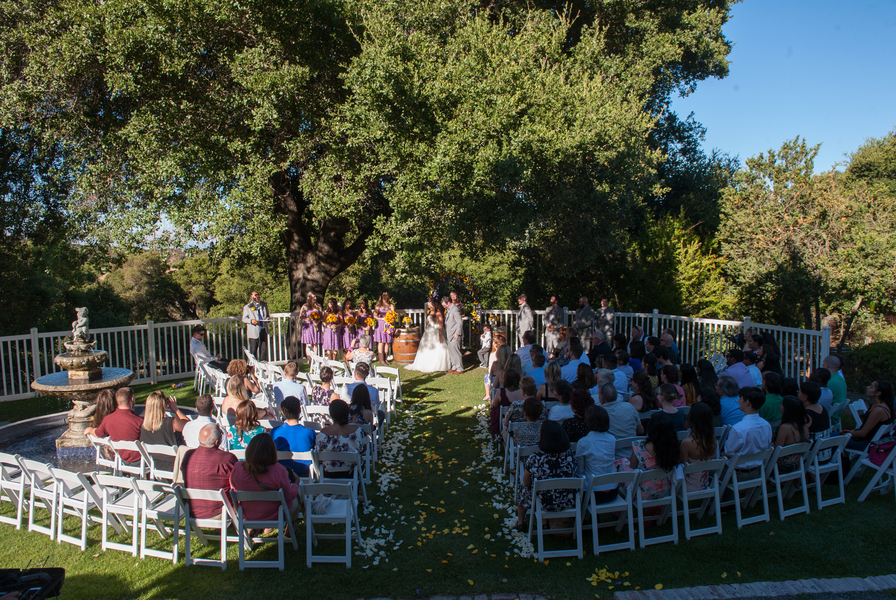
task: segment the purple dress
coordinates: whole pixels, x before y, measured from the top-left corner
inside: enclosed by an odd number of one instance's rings
[[[339,326],[334,329],[325,325],[324,324],[323,333],[323,349],[333,351],[342,349],[342,335],[343,327]]]
[[[359,337],[358,330],[357,326],[352,326],[344,325],[342,329],[342,348],[347,349],[352,348],[353,342]],[[342,318],[344,319],[350,315],[346,315]]]
[[[387,323],[382,320],[377,320],[376,330],[374,332],[374,341],[378,343],[391,343],[393,340],[394,331],[387,331]],[[389,309],[377,308],[375,314],[377,319],[382,319],[389,311]]]
[[[303,319],[302,326],[302,330],[301,343],[307,345],[316,345],[321,343],[322,339],[322,335],[319,323],[311,322],[305,322]]]

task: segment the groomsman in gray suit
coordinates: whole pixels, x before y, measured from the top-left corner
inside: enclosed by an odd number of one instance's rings
[[[601,310],[598,316],[598,327],[603,334],[605,339],[612,347],[612,340],[614,333],[615,315],[615,311],[610,305],[610,297],[604,297],[601,302]]]
[[[267,325],[270,320],[267,304],[260,301],[260,296],[258,292],[254,291],[250,295],[250,302],[244,306],[242,316],[242,321],[247,324],[247,331],[249,351],[260,361],[267,362],[267,357],[268,336]]]
[[[520,307],[517,324],[517,332],[520,346],[524,346],[525,344],[523,337],[526,331],[534,331],[535,327],[534,313],[532,309],[527,303],[527,298],[526,294],[521,294],[518,299]]]
[[[563,326],[563,311],[558,304],[558,300],[556,296],[550,296],[550,304],[545,311],[545,323],[546,329],[544,338],[545,340],[545,350],[550,354],[559,344],[559,331],[561,326]]]
[[[463,326],[462,317],[459,308],[452,303],[449,297],[443,297],[441,301],[446,313],[445,323],[450,364],[451,368],[448,372],[454,374],[463,373],[462,355],[461,350],[463,331]]]
[[[595,318],[595,313],[592,307],[590,307],[587,297],[582,296],[579,301],[579,308],[576,313],[574,323],[581,343],[586,352],[591,349],[591,340],[593,336],[593,326]]]

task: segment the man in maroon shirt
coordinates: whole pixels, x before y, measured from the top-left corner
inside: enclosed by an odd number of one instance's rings
[[[181,466],[185,487],[189,489],[218,490],[230,489],[229,479],[231,472],[238,461],[234,454],[218,449],[221,439],[221,432],[217,424],[207,424],[200,430],[199,437],[200,446],[185,453],[181,461]],[[214,518],[221,514],[222,506],[220,502],[204,500],[194,500],[190,502],[191,517],[196,518]]]
[[[90,434],[96,437],[109,437],[111,441],[136,441],[140,439],[140,432],[143,421],[142,417],[133,412],[134,398],[132,388],[124,387],[116,391],[115,397],[117,406],[116,410],[105,417],[98,428],[85,428],[85,434]],[[141,459],[140,453],[136,451],[120,451],[120,455],[122,460],[128,463],[138,463]]]

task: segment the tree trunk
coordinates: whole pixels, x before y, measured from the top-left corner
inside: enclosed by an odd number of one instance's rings
[[[842,352],[842,347],[844,346],[850,332],[851,328],[863,301],[863,296],[860,295],[854,307],[846,324],[843,328],[840,340],[837,346],[837,350],[838,354]]]
[[[277,211],[286,216],[286,227],[281,235],[285,248],[291,295],[290,309],[291,313],[298,313],[308,294],[313,291],[322,302],[329,282],[359,259],[365,248],[366,241],[373,231],[373,226],[362,226],[353,242],[346,245],[347,239],[352,230],[352,222],[345,218],[327,219],[321,223],[313,242],[307,226],[312,220],[303,215],[307,204],[286,173],[280,172],[271,177],[272,190],[277,201]],[[290,320],[287,339],[287,351],[290,358],[298,357],[301,352],[301,322],[295,314]]]

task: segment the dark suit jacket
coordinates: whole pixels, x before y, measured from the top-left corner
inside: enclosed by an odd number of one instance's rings
[[[604,341],[592,348],[592,349],[588,354],[588,358],[590,362],[591,367],[595,368],[596,364],[595,361],[598,356],[603,355],[612,354],[612,350],[608,344]]]

